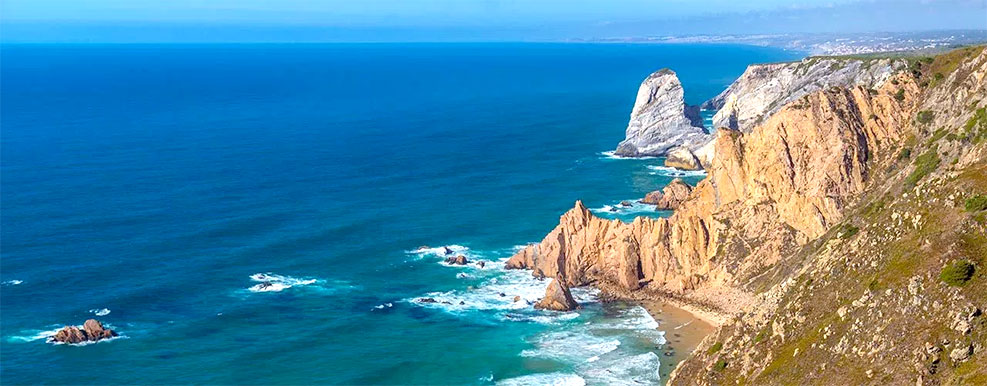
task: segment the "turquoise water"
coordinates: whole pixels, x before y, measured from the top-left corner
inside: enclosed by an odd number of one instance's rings
[[[500,262],[519,245],[540,240],[578,198],[604,216],[630,219],[638,215],[662,215],[637,206],[610,213],[608,208],[662,186],[672,178],[657,159],[623,160],[604,155],[620,141],[640,81],[657,68],[671,67],[680,74],[690,104],[714,96],[753,62],[795,59],[796,53],[742,46],[537,44],[335,45],[35,45],[2,47],[0,190],[0,371],[3,383],[101,384],[166,383],[247,384],[457,384],[654,381],[670,370],[658,361],[661,328],[639,306],[596,303],[589,288],[575,291],[586,308],[572,313],[539,312],[512,297],[538,300],[545,286],[524,272],[503,272]],[[121,338],[81,347],[45,343],[45,333],[67,324],[79,324],[94,315],[120,332]],[[416,250],[421,246],[451,246],[474,260],[490,261],[484,268],[445,266],[436,250]],[[450,302],[423,305],[413,301],[423,295]]]

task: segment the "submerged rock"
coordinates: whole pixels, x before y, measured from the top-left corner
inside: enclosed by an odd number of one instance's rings
[[[51,337],[51,341],[59,343],[66,343],[73,344],[87,342],[93,342],[118,336],[116,332],[110,329],[105,329],[101,323],[94,319],[89,319],[84,324],[81,330],[75,326],[67,326],[60,330],[53,336]]]
[[[547,287],[545,297],[538,301],[533,308],[560,311],[570,311],[580,307],[574,299],[568,287],[563,284],[558,280],[553,279]]]

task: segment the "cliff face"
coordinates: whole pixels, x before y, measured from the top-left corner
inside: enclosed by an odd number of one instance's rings
[[[890,156],[876,156],[869,169],[871,177],[856,204],[844,209],[843,220],[793,254],[782,254],[777,264],[759,278],[761,307],[745,310],[707,339],[702,346],[673,372],[670,384],[780,384],[797,383],[826,384],[836,378],[848,384],[907,384],[912,385],[987,384],[987,316],[987,274],[987,108],[987,51],[982,47],[958,50],[929,60],[917,61],[919,92],[915,95],[910,119],[901,123],[902,140],[884,142],[878,150],[894,149]]]
[[[714,127],[724,127],[749,132],[753,127],[780,110],[784,106],[809,94],[832,87],[862,86],[868,88],[879,88],[892,74],[906,66],[905,60],[874,59],[824,58],[814,57],[798,62],[766,64],[758,64],[749,66],[742,76],[719,95],[703,104],[703,108],[717,111],[713,119]]]
[[[682,84],[674,72],[664,69],[651,74],[640,86],[627,129],[625,139],[617,147],[615,154],[625,156],[661,156],[671,148],[682,145],[692,148],[700,146],[708,140],[708,136],[704,130],[698,116],[698,108],[685,106]]]
[[[799,104],[788,106],[750,134],[722,129],[715,134],[715,153],[707,175],[669,219],[639,218],[629,224],[594,217],[581,203],[564,215],[559,225],[540,244],[527,247],[510,260],[509,267],[532,269],[538,274],[554,277],[561,271],[570,285],[583,285],[598,280],[615,282],[627,289],[636,289],[643,285],[656,290],[683,292],[705,286],[737,285],[777,261],[779,252],[802,244],[824,233],[828,227],[842,219],[842,210],[861,192],[868,177],[868,163],[880,142],[900,140],[900,124],[908,119],[907,105],[918,88],[903,78],[898,87],[890,84],[875,95],[861,87],[850,89],[832,89],[805,97]],[[902,89],[906,99],[899,101],[891,96]]]
[[[981,46],[910,63],[911,71],[899,71],[877,86],[826,87],[796,98],[746,131],[717,130],[707,174],[670,218],[639,218],[631,223],[596,218],[579,201],[542,242],[526,247],[507,262],[508,267],[533,269],[534,274],[560,278],[570,285],[593,284],[624,297],[669,296],[717,308],[732,317],[671,375],[670,384],[784,384],[793,382],[826,383],[838,378],[853,384],[898,384],[987,383],[987,316],[987,274],[987,67],[987,52]]]

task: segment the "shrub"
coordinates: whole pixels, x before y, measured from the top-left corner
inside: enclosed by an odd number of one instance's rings
[[[976,212],[978,211],[987,210],[987,195],[975,195],[965,200],[965,204],[964,207],[967,212]]]
[[[910,159],[912,150],[911,148],[904,148],[898,155],[898,160],[903,160]]]
[[[905,184],[906,188],[910,189],[916,185],[921,180],[936,169],[939,165],[941,161],[937,152],[937,147],[934,147],[916,158],[914,162],[915,170],[906,177]]]
[[[708,349],[707,354],[711,355],[721,350],[723,346],[722,342],[717,342],[714,344]]]
[[[931,111],[927,110],[923,110],[918,113],[917,118],[918,121],[923,124],[927,124],[930,123],[933,119],[935,115],[935,113]]]
[[[859,228],[851,224],[843,224],[839,232],[839,239],[849,239],[855,235],[859,232]]]
[[[939,277],[942,282],[952,286],[961,286],[971,279],[976,269],[974,263],[968,260],[958,260],[944,267],[940,273]]]
[[[727,366],[727,362],[721,359],[716,362],[714,366],[714,370],[719,372],[720,371],[724,370]]]
[[[894,94],[894,98],[898,101],[900,102],[904,100],[905,99],[904,94],[905,93],[904,89],[900,89]]]

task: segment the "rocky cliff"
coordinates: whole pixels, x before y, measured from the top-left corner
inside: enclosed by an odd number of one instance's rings
[[[703,128],[698,115],[698,108],[694,106],[687,106],[684,101],[684,95],[682,85],[674,72],[666,68],[650,75],[640,86],[627,129],[625,139],[617,145],[616,154],[623,156],[662,156],[671,148],[677,146],[686,146],[692,148],[697,148],[708,141],[708,136]]]
[[[908,65],[905,60],[899,59],[832,57],[813,57],[797,62],[751,65],[736,81],[720,94],[702,105],[703,109],[717,110],[713,120],[714,127],[724,127],[747,132],[786,105],[809,94],[832,87],[862,86],[868,88],[878,88],[894,73]]]
[[[824,383],[838,378],[854,384],[983,383],[987,378],[987,360],[984,355],[987,319],[981,315],[987,301],[987,279],[982,271],[987,258],[987,52],[981,46],[926,59],[912,59],[908,71],[896,71],[874,84],[821,88],[791,100],[746,130],[717,130],[707,176],[669,218],[639,218],[630,223],[594,217],[579,201],[542,242],[526,247],[507,262],[508,267],[533,269],[534,274],[560,278],[570,285],[592,284],[623,297],[671,297],[718,309],[730,319],[672,374],[671,384]]]

